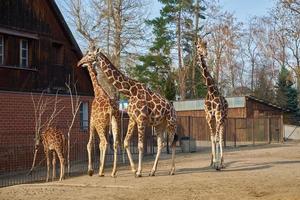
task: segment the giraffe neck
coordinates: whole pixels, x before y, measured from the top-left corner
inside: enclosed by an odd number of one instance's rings
[[[107,96],[106,93],[101,87],[98,83],[96,74],[95,73],[95,72],[91,63],[89,63],[87,67],[88,69],[88,70],[92,83],[95,97],[103,96]]]
[[[99,67],[107,78],[110,83],[121,93],[128,97],[130,97],[132,88],[136,85],[136,81],[133,80],[124,75],[121,71],[114,66],[104,54],[100,53],[99,53],[97,57],[97,67]]]
[[[219,94],[218,89],[213,78],[210,73],[207,66],[206,61],[204,56],[200,54],[199,57],[200,62],[199,64],[201,67],[201,73],[203,77],[205,80],[205,84],[207,87],[208,93],[209,95],[218,96]]]

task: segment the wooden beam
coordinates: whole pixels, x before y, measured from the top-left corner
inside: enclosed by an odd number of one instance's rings
[[[0,35],[1,33],[5,34],[17,36],[21,37],[34,39],[38,40],[39,39],[38,34],[34,34],[26,32],[20,31],[15,30],[6,28],[0,27]]]

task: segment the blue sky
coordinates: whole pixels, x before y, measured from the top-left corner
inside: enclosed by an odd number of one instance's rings
[[[231,12],[235,13],[235,15],[238,19],[240,21],[245,22],[250,18],[254,16],[263,16],[267,14],[269,9],[273,7],[275,4],[275,0],[220,0],[220,4],[223,6],[224,10],[227,10]]]
[[[223,9],[234,13],[238,20],[243,22],[247,22],[248,19],[254,16],[263,16],[267,14],[268,10],[274,6],[275,4],[275,0],[219,0],[221,5],[222,5]],[[152,0],[151,3],[151,8],[153,8],[151,11],[151,18],[159,15],[159,10],[161,7],[160,3],[156,0]]]

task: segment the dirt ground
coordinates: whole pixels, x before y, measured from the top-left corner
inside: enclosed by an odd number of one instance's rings
[[[158,166],[158,171],[155,177],[148,177],[154,157],[144,162],[143,169],[143,177],[139,178],[135,178],[131,173],[128,166],[120,167],[117,178],[109,177],[110,169],[106,169],[106,177],[100,177],[96,176],[90,177],[86,175],[74,178],[67,179],[62,182],[57,181],[48,183],[26,184],[3,188],[0,189],[0,199],[17,199],[34,200],[41,199],[45,200],[50,199],[115,199],[153,199],[157,200],[170,199],[220,199],[224,200],[231,199],[270,199],[274,200],[289,199],[300,200],[300,143],[291,142],[284,144],[278,144],[255,147],[245,147],[237,149],[227,149],[225,153],[226,169],[219,172],[209,168],[209,157],[208,152],[204,152],[184,154],[178,154],[176,161],[177,174],[173,176],[168,176],[168,170],[170,166],[170,161],[169,156],[165,156]]]

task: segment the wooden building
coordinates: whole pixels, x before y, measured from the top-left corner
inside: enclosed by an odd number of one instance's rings
[[[46,89],[48,93],[54,93],[59,89],[62,93],[66,92],[65,82],[76,82],[79,94],[92,96],[92,89],[88,74],[85,70],[81,69],[75,67],[82,54],[80,49],[74,38],[54,0],[41,0],[37,1],[27,0],[6,0],[0,2],[0,90],[16,91],[27,92],[39,92]]]
[[[67,133],[69,123],[72,119],[70,97],[65,85],[66,82],[73,86],[76,82],[76,86],[81,102],[80,110],[76,117],[72,131],[71,146],[76,146],[80,145],[83,150],[76,153],[77,157],[75,158],[75,152],[71,152],[72,158],[78,159],[86,154],[85,150],[88,137],[89,108],[93,99],[93,88],[87,70],[82,68],[76,67],[77,62],[81,59],[82,55],[81,51],[54,0],[0,0],[0,128],[0,174],[5,174],[13,172],[17,169],[29,169],[34,145],[34,111],[32,98],[38,99],[42,91],[45,98],[54,99],[54,94],[59,90],[59,107],[64,107],[64,109],[57,117],[54,125]]]
[[[280,142],[283,138],[283,113],[286,111],[278,106],[252,96],[244,96],[240,97],[234,97],[226,98],[229,104],[228,117],[226,121],[226,125],[224,139],[226,145],[232,144],[236,146],[238,144],[245,144],[252,143],[252,144],[264,142],[268,143],[271,142]],[[204,99],[200,100],[180,101],[174,102],[174,104],[178,118],[179,135],[188,136],[198,141],[210,141],[210,134],[205,117],[206,117],[204,109]]]

